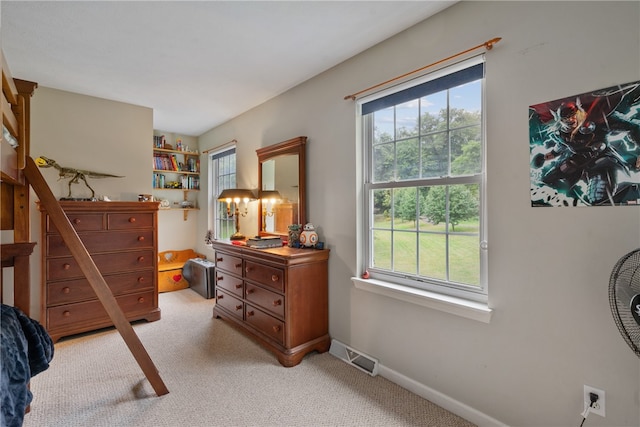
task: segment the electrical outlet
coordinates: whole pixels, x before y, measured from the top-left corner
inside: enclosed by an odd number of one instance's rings
[[[584,408],[585,410],[591,403],[590,397],[590,393],[594,393],[598,396],[598,400],[591,409],[590,413],[605,417],[605,393],[604,391],[590,386],[584,385],[584,394],[583,392]]]

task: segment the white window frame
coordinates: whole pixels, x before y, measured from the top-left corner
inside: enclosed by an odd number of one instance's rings
[[[225,189],[232,188],[236,188],[237,177],[236,162],[235,158],[236,154],[236,146],[232,145],[223,147],[209,154],[209,213],[209,230],[213,230],[213,235],[214,239],[219,239],[227,237],[235,232],[235,225],[233,217],[228,219],[227,215],[225,203],[217,200],[217,196]],[[223,173],[219,167],[221,159],[227,158],[233,155],[233,172],[229,172]]]
[[[482,119],[481,124],[482,146],[482,172],[470,179],[479,185],[480,193],[479,207],[480,219],[479,229],[480,255],[480,286],[462,286],[437,280],[419,281],[409,277],[377,270],[371,267],[372,258],[370,241],[371,235],[370,211],[373,207],[373,203],[370,199],[371,189],[377,187],[368,179],[372,172],[371,147],[365,134],[371,130],[365,126],[365,119],[362,113],[362,106],[369,102],[412,87],[456,72],[484,62],[484,55],[480,55],[429,74],[357,100],[357,141],[362,150],[359,164],[361,172],[359,223],[358,256],[361,272],[367,271],[369,275],[367,279],[355,276],[352,280],[357,288],[432,308],[438,309],[480,321],[489,322],[492,311],[488,306],[488,275],[486,185],[486,170],[485,77],[482,78]],[[444,178],[440,180],[414,180],[408,186],[456,183],[456,178]]]

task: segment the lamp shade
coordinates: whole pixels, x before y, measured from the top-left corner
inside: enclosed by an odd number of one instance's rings
[[[270,199],[280,200],[283,198],[282,197],[278,191],[274,190],[264,190],[260,192],[260,198],[263,200],[272,200]]]
[[[228,199],[232,200],[237,199],[243,200],[245,199],[254,200],[256,199],[252,191],[247,189],[224,189],[220,194],[217,199],[220,201],[224,201]]]

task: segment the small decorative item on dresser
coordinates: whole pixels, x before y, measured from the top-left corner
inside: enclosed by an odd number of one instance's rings
[[[304,228],[299,237],[300,245],[305,247],[309,247],[311,248],[315,247],[318,242],[318,235],[312,223],[306,223]]]
[[[288,226],[288,240],[287,245],[290,247],[299,247],[300,245],[300,241],[299,243],[301,225],[299,224],[293,224]]]

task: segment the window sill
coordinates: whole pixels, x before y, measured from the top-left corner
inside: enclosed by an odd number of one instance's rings
[[[493,310],[485,304],[445,295],[373,279],[362,279],[358,277],[352,277],[351,279],[357,289],[367,291],[392,298],[437,310],[474,320],[486,323],[490,323]]]

